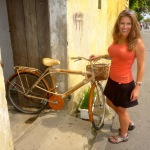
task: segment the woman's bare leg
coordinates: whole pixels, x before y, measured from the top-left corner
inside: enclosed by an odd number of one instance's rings
[[[118,114],[121,131],[121,134],[124,135],[127,133],[129,124],[130,123],[130,119],[128,113],[127,108],[119,107],[114,106],[112,102],[107,98],[106,97],[106,101],[109,106]]]
[[[116,110],[116,106],[114,106],[112,102],[107,98],[106,97],[106,101],[109,107],[110,106],[117,114]]]
[[[129,114],[128,113],[127,108],[119,107],[116,108],[116,109],[118,113],[120,125],[121,131],[120,131],[122,135],[126,136],[127,135],[128,129],[130,122]]]

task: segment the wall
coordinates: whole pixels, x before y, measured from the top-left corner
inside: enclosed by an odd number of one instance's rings
[[[12,139],[12,135],[10,125],[8,110],[7,103],[5,96],[5,89],[4,82],[3,71],[1,65],[0,66],[0,150],[14,150],[13,142]],[[1,61],[1,56],[0,59]]]
[[[48,0],[49,4],[49,10],[50,16],[49,14],[50,20],[50,34],[51,42],[50,40],[51,48],[51,57],[60,61],[61,63],[58,67],[63,68],[67,68],[68,64],[67,59],[68,52],[67,54],[67,0]],[[67,75],[63,74],[58,74],[60,75],[55,76],[57,87],[58,85],[58,89],[61,93],[64,91],[68,88],[68,79]]]
[[[4,77],[6,81],[10,75],[14,72],[13,67],[14,66],[13,63],[13,58],[11,45],[9,29],[8,20],[8,18],[6,4],[6,0],[0,0],[0,46],[2,58],[2,62],[4,65]]]
[[[128,8],[129,2],[128,0],[116,0],[118,1],[111,0],[107,0],[108,5],[107,8],[107,35],[108,39],[107,37],[106,42],[108,45],[111,43],[111,35],[113,26],[116,19],[116,18],[121,11],[126,8]]]
[[[107,53],[107,49],[110,44],[112,41],[111,34],[113,26],[115,22],[116,18],[121,10],[125,9],[127,0],[101,0],[101,9],[98,8],[98,0],[92,1],[94,0],[69,0],[67,4],[67,25],[68,53],[69,69],[72,69],[85,70],[86,61],[74,62],[69,58],[72,57],[79,56],[83,56],[87,58],[92,54],[102,54]],[[74,112],[82,94],[81,88],[80,90],[76,91],[72,96],[73,101],[70,105],[70,113]],[[69,75],[69,87],[71,87],[81,80],[83,78]]]

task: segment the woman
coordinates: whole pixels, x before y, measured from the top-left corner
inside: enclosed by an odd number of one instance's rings
[[[124,142],[128,140],[128,130],[133,130],[135,126],[131,121],[128,112],[127,108],[135,106],[138,104],[137,98],[138,98],[140,86],[141,86],[144,72],[145,49],[144,46],[140,33],[140,28],[139,23],[137,19],[137,16],[133,11],[129,10],[123,10],[119,15],[114,26],[113,32],[112,34],[113,38],[113,42],[108,49],[108,54],[104,55],[91,55],[89,59],[94,60],[102,58],[110,58],[111,60],[111,64],[109,78],[106,85],[104,92],[104,93],[106,97],[107,104],[118,114],[120,126],[119,133],[118,135],[112,136],[109,137],[108,140],[113,143],[117,143]],[[137,75],[134,83],[132,73],[132,66],[136,57],[137,61]]]

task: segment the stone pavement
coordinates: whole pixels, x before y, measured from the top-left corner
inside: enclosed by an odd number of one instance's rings
[[[92,149],[97,133],[92,128],[92,126],[90,122],[86,120],[83,120],[78,117],[68,115],[68,114],[66,110],[56,111],[51,110],[47,110],[47,112],[43,113],[38,116],[19,113],[10,108],[9,109],[9,113],[11,122],[11,126],[14,144],[16,150],[88,150]],[[106,136],[107,137],[110,131],[110,127],[111,119],[109,121],[109,119],[105,121],[106,123],[102,130],[98,132],[104,135],[102,139],[102,147],[105,147],[107,140]]]
[[[64,110],[58,112],[52,111],[47,112],[41,116],[39,116],[32,124],[32,119],[33,121],[36,116],[32,115],[31,116],[18,113],[14,112],[11,109],[10,115],[12,132],[13,136],[14,143],[16,150],[49,150],[49,149],[53,150],[57,149],[57,150],[61,149],[62,150],[69,150],[71,146],[72,150],[87,150],[91,148],[94,140],[95,140],[96,134],[91,128],[91,123],[88,121],[83,120],[79,118],[69,116]]]

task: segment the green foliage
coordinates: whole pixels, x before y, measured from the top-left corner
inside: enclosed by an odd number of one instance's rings
[[[83,96],[81,102],[80,108],[83,109],[88,109],[88,102],[90,94],[90,88],[89,88],[83,92]]]
[[[148,13],[150,12],[150,0],[129,0],[129,7],[130,9],[135,11],[137,13],[138,17],[138,19],[139,21],[143,19],[144,17],[140,14],[145,13],[143,14]]]
[[[144,22],[150,22],[150,18],[146,18],[148,19],[144,19]]]
[[[141,20],[145,18],[139,13],[137,13],[139,22]]]
[[[136,11],[137,12],[142,12],[140,13],[145,12],[147,12],[145,11],[150,10],[149,8],[150,4],[150,0],[130,0],[129,3],[129,8]]]

